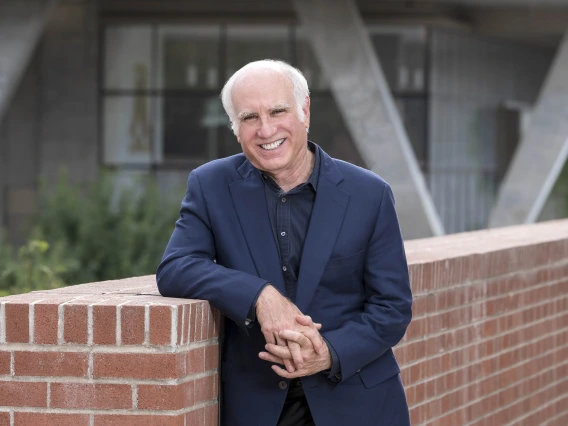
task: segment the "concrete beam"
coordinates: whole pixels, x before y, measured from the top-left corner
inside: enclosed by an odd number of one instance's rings
[[[469,16],[473,29],[477,32],[485,35],[510,37],[528,40],[535,39],[542,37],[552,38],[556,37],[561,38],[568,26],[568,9],[565,4],[563,7],[548,7],[544,6],[524,7],[509,7],[477,8],[469,10]]]
[[[442,235],[443,228],[429,193],[402,122],[397,110],[371,41],[353,0],[293,0],[296,11],[315,55],[329,82],[336,101],[356,146],[369,169],[385,178],[393,188],[397,202],[397,211],[405,239]]]
[[[499,191],[498,197],[490,218],[490,227],[495,227],[526,223],[531,223],[536,221],[560,173],[568,155],[568,31],[559,46],[557,53],[533,111],[528,129],[525,132],[516,151]]]
[[[34,52],[50,13],[58,0],[2,0],[0,4],[0,51],[0,126],[6,111]]]

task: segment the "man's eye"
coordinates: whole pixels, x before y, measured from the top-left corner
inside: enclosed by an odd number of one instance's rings
[[[272,115],[277,115],[285,112],[287,110],[283,109],[276,109],[278,110],[274,110],[272,113]]]
[[[244,119],[242,120],[247,121],[253,121],[251,120],[257,117],[253,115],[251,115],[249,116],[244,117]]]

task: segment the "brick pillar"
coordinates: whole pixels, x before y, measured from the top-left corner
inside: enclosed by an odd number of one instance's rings
[[[205,301],[162,298],[157,294],[155,278],[151,276],[133,279],[81,285],[62,289],[13,296],[0,299],[0,425],[71,425],[75,426],[130,425],[216,425],[218,416],[218,335],[220,314]]]

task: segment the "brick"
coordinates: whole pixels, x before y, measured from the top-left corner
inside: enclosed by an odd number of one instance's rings
[[[219,422],[219,417],[218,412],[219,408],[218,404],[213,404],[206,407],[205,408],[205,426],[218,426]]]
[[[200,347],[202,348],[197,348],[190,351],[186,353],[187,359],[187,364],[186,368],[187,374],[191,374],[200,373],[206,371],[205,364],[205,347]]]
[[[188,305],[183,305],[181,315],[183,316],[182,323],[182,327],[177,331],[181,334],[180,341],[181,346],[189,342],[189,331],[190,319],[189,314],[190,316],[191,304],[186,304]]]
[[[88,353],[58,352],[39,352],[17,351],[14,354],[14,373],[18,376],[63,376],[86,377],[88,369]]]
[[[94,418],[94,426],[185,426],[184,415],[171,416],[161,415],[121,415],[117,414],[113,415],[100,415],[96,414]]]
[[[14,412],[14,426],[27,426],[31,425],[52,426],[89,426],[90,419],[88,414],[59,414],[37,413],[32,413]]]
[[[195,341],[199,341],[203,340],[203,335],[204,323],[206,320],[206,315],[204,305],[203,303],[198,303],[195,307],[196,311],[195,326],[195,335],[194,337]]]
[[[168,306],[150,306],[150,344],[155,345],[168,345],[171,343],[172,317],[172,307]],[[179,309],[178,314],[179,316]]]
[[[68,304],[64,306],[64,341],[68,343],[88,344],[88,339],[87,329],[88,323],[88,306],[84,304]]]
[[[0,426],[10,426],[10,414],[7,412],[0,412]]]
[[[11,353],[6,351],[2,351],[1,353],[0,351],[0,375],[8,375],[10,374],[11,354]]]
[[[208,376],[195,380],[195,404],[211,400],[215,398],[217,375],[211,375],[213,376]]]
[[[123,305],[121,308],[121,341],[123,345],[135,345],[144,343],[145,337],[145,306],[135,306]]]
[[[189,326],[189,337],[188,342],[192,342],[196,341],[196,327],[197,311],[198,303],[194,303],[190,305]]]
[[[34,305],[34,343],[39,344],[57,344],[58,340],[58,304],[45,304],[39,303]]]
[[[174,378],[180,378],[185,376],[185,354],[137,354],[121,353],[113,354],[95,353],[93,356],[93,374],[95,378],[102,377],[132,378],[151,379]]]
[[[191,411],[186,414],[186,426],[204,426],[205,424],[205,408],[201,408],[196,410]]]
[[[11,343],[29,343],[29,303],[5,303],[6,333],[6,342]]]
[[[65,383],[51,383],[51,403],[50,407],[55,408],[80,409],[128,409],[132,408],[132,390],[131,385],[121,384],[109,384]]]
[[[194,405],[195,389],[195,385],[193,381],[189,381],[178,385],[138,385],[138,409],[159,410],[178,410],[190,407]]]
[[[182,345],[183,335],[184,317],[184,310],[186,307],[186,305],[182,305],[177,307],[177,312],[176,310],[177,318],[177,331],[176,344],[178,345]]]
[[[47,397],[47,383],[29,382],[21,382],[11,381],[9,382],[0,382],[0,406],[9,407],[46,407]]]
[[[116,345],[116,306],[102,305],[93,305],[93,343],[100,345]]]
[[[218,368],[219,360],[219,349],[218,345],[212,345],[205,347],[205,370],[212,370]]]

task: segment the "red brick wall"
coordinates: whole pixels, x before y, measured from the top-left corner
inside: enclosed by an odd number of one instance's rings
[[[76,286],[55,290],[0,298],[0,426],[18,425],[97,426],[106,425],[129,426],[188,425],[217,426],[218,398],[217,378],[219,314],[203,301],[160,298],[152,276]]]
[[[406,242],[415,301],[413,321],[403,341],[395,350],[401,366],[414,425],[474,426],[536,425],[561,426],[568,425],[568,220],[508,228]],[[218,396],[217,378],[219,314],[202,301],[160,298],[153,277],[142,277],[0,298],[0,426],[9,425],[187,425],[212,426],[217,424]]]
[[[406,387],[413,425],[476,426],[530,425],[568,426],[568,220],[540,224],[453,235],[433,239],[409,241],[406,245],[414,295],[413,320],[404,338],[395,351],[402,366],[402,377]]]

